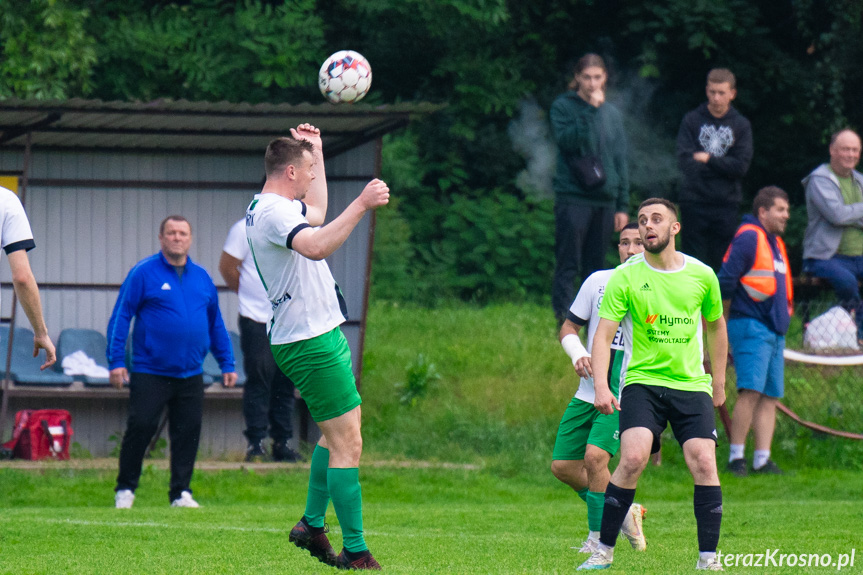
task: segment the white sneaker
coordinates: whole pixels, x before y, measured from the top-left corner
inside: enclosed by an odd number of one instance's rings
[[[171,507],[199,508],[201,506],[192,498],[192,494],[188,491],[183,491],[178,499],[176,499],[171,503]]]
[[[717,557],[712,557],[711,559],[705,560],[699,559],[696,565],[696,570],[720,571],[724,571],[724,569]]]
[[[612,565],[614,548],[603,549],[601,546],[597,545],[597,548],[587,560],[579,566],[577,570],[594,570],[607,569]]]
[[[641,505],[637,503],[633,503],[628,511],[621,528],[621,532],[631,544],[632,548],[638,551],[644,551],[646,548],[646,540],[644,535],[642,526],[643,518],[646,513],[646,509]]]
[[[115,493],[115,508],[120,509],[127,509],[132,508],[134,501],[135,497],[134,493],[130,490],[120,490]]]
[[[578,549],[579,553],[593,554],[598,548],[598,540],[589,538],[584,541],[584,542],[580,548],[576,547],[571,547],[574,549]]]

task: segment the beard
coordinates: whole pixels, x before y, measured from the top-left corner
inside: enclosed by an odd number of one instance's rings
[[[647,251],[653,254],[658,254],[665,250],[668,245],[669,245],[671,236],[669,231],[664,237],[660,237],[657,235],[656,243],[652,245],[645,241],[643,244],[646,251]]]

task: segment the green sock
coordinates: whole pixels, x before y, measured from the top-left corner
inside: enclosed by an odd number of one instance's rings
[[[328,487],[328,474],[329,450],[318,445],[314,449],[311,461],[311,466],[306,506],[304,516],[311,527],[324,528],[325,515],[330,499]]]
[[[587,500],[588,494],[588,488],[584,488],[584,489],[577,491],[578,496],[584,501],[587,503],[588,499]]]
[[[588,525],[590,531],[600,531],[601,527],[605,497],[605,493],[601,492],[593,492],[588,492],[586,501],[588,509]]]
[[[349,552],[358,552],[368,550],[363,535],[362,502],[361,489],[358,476],[358,468],[330,468],[327,474],[328,484],[334,507],[343,535],[343,545]]]

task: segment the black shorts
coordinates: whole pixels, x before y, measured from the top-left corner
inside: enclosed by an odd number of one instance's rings
[[[651,452],[656,453],[660,448],[660,436],[669,422],[675,437],[681,446],[689,439],[698,438],[709,438],[717,441],[717,436],[712,399],[708,393],[676,390],[661,386],[637,384],[625,385],[621,397],[620,428],[621,436],[626,429],[641,427],[647,428],[653,433],[654,439]]]

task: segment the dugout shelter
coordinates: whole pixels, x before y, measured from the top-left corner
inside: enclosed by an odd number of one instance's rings
[[[40,289],[46,323],[55,345],[65,330],[90,330],[104,334],[122,280],[137,261],[158,251],[158,225],[166,215],[183,214],[193,226],[192,260],[205,267],[219,288],[221,310],[229,331],[237,332],[237,297],[225,287],[217,264],[229,227],[243,216],[247,204],[262,185],[264,152],[270,140],[307,121],[321,128],[329,193],[328,222],[353,200],[368,180],[380,176],[382,136],[407,125],[413,117],[434,112],[439,106],[428,104],[367,105],[218,103],[160,100],[149,102],[108,102],[93,100],[36,101],[0,100],[0,185],[15,189],[24,203],[37,247],[28,254]],[[80,376],[62,378],[60,348],[56,371],[43,378],[19,368],[3,381],[1,440],[9,435],[14,412],[21,409],[61,408],[71,411],[76,441],[96,457],[108,455],[125,426],[128,393]],[[347,300],[350,319],[342,328],[351,347],[358,382],[361,368],[374,224],[374,215],[365,217],[342,248],[327,260]],[[245,450],[240,389],[225,389],[218,381],[206,389],[200,455],[204,457]],[[22,308],[15,303],[9,267],[0,264],[0,363],[0,374],[11,366],[15,348],[33,343],[20,328],[30,328]],[[295,439],[309,431],[300,417],[295,417]]]

